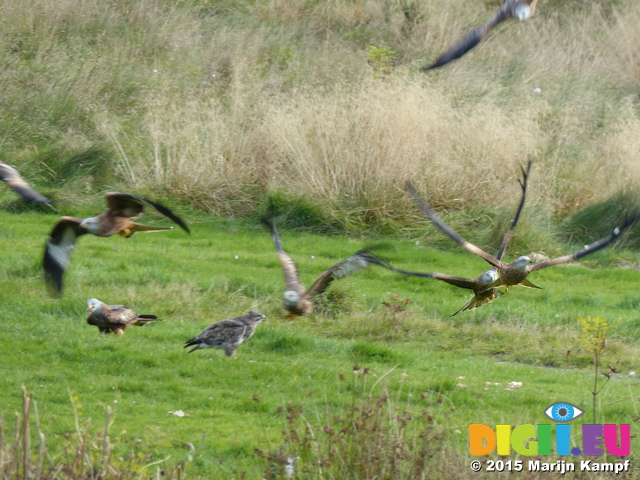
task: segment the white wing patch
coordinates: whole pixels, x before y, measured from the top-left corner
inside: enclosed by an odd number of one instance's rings
[[[48,243],[47,250],[50,257],[54,259],[64,271],[69,265],[71,256],[75,247],[76,239],[77,238],[73,229],[67,228],[63,233],[62,237],[57,245],[53,243]]]

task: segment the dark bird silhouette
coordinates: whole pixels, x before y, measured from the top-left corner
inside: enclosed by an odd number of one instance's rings
[[[124,330],[133,326],[143,326],[150,322],[157,321],[161,321],[154,315],[140,315],[123,305],[108,305],[94,298],[87,301],[88,306],[87,311],[88,315],[87,319],[87,323],[98,327],[101,333],[114,333],[121,336],[124,335]]]
[[[489,34],[492,29],[504,21],[512,18],[521,21],[528,20],[534,13],[537,0],[506,0],[497,12],[485,23],[469,33],[444,53],[431,65],[423,68],[423,71],[434,69],[442,66],[462,56],[474,47]]]
[[[252,336],[256,328],[257,324],[264,320],[265,316],[259,312],[255,311],[251,311],[246,315],[222,320],[213,324],[205,329],[196,337],[191,339],[186,342],[184,348],[193,347],[188,353],[191,353],[199,349],[211,348],[223,350],[226,356],[230,357],[234,357],[238,347]]]
[[[153,227],[135,223],[131,219],[143,213],[145,203],[151,206],[160,213],[172,220],[188,233],[190,232],[186,223],[167,208],[157,203],[127,194],[109,192],[106,196],[107,208],[105,212],[97,216],[84,219],[66,216],[61,217],[54,227],[46,243],[43,262],[45,274],[45,279],[52,292],[61,293],[63,286],[63,275],[69,263],[78,238],[83,235],[90,234],[102,237],[109,237],[117,234],[128,238],[136,232],[149,232],[170,230],[174,227]]]
[[[50,199],[32,189],[26,181],[21,176],[16,169],[0,161],[0,179],[6,183],[8,187],[25,200],[28,201],[45,205],[53,209]]]

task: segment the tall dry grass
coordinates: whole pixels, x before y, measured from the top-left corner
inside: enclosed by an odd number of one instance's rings
[[[90,421],[80,425],[80,420],[74,405],[76,431],[64,435],[61,447],[51,449],[50,433],[43,428],[39,417],[36,403],[23,385],[22,392],[22,412],[16,414],[13,437],[5,436],[5,420],[0,416],[0,477],[4,480],[22,479],[29,480],[50,480],[54,479],[77,480],[94,480],[157,479],[178,480],[186,477],[184,464],[167,465],[166,459],[154,460],[148,445],[140,445],[141,441],[130,447],[125,447],[126,452],[119,456],[116,451],[122,446],[109,432],[113,422],[114,414],[112,407],[106,407],[106,419],[104,430],[94,433],[90,427]]]
[[[518,166],[531,157],[535,162],[528,201],[551,218],[561,219],[621,191],[636,191],[639,183],[637,82],[639,65],[637,47],[640,6],[635,1],[539,4],[535,17],[525,24],[505,23],[465,57],[440,70],[424,74],[417,71],[469,29],[489,16],[500,2],[470,4],[462,1],[294,0],[206,2],[150,0],[116,3],[81,0],[32,0],[3,6],[6,20],[0,34],[9,48],[2,54],[11,74],[2,80],[12,121],[2,122],[4,146],[17,160],[55,168],[55,158],[101,143],[117,151],[115,172],[119,188],[172,196],[204,210],[227,215],[256,215],[274,193],[302,197],[323,208],[328,219],[346,229],[386,225],[397,230],[420,219],[402,187],[409,178],[438,206],[458,211],[497,211],[513,209]],[[375,78],[368,46],[389,47],[397,54],[395,66],[387,77]]]

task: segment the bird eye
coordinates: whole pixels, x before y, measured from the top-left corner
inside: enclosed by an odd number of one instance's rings
[[[551,419],[557,422],[567,422],[573,420],[582,415],[585,412],[574,405],[564,402],[559,402],[549,406],[545,411],[545,415]]]

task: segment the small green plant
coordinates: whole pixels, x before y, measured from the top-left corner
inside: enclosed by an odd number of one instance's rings
[[[592,356],[594,369],[593,386],[591,390],[592,396],[593,423],[596,423],[597,409],[597,397],[611,378],[611,374],[617,371],[616,367],[607,364],[607,371],[601,372],[601,366],[602,356],[606,346],[606,339],[609,329],[609,325],[607,321],[601,317],[596,317],[586,316],[577,318],[578,322],[582,325],[581,343],[581,347],[592,353]],[[607,379],[599,386],[599,375],[601,374]]]
[[[398,56],[396,52],[390,47],[377,47],[370,44],[367,54],[369,58],[368,63],[371,67],[373,71],[374,78],[378,79],[386,76],[390,74],[392,69],[396,64]]]
[[[390,300],[381,302],[385,309],[384,319],[389,320],[394,325],[396,329],[401,330],[402,328],[402,322],[405,317],[408,304],[411,303],[411,299],[407,298],[402,299],[398,294],[390,294],[391,296]],[[399,314],[402,314],[401,318],[398,317]]]

